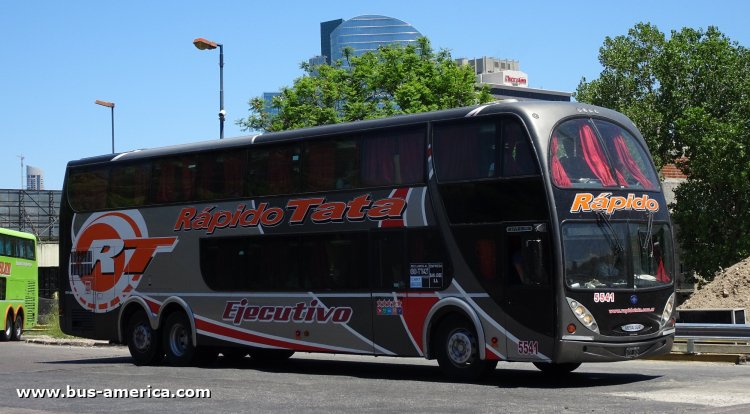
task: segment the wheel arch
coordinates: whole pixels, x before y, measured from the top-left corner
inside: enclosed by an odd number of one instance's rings
[[[431,342],[435,331],[443,319],[450,315],[457,314],[467,319],[474,326],[478,343],[482,345],[478,347],[480,359],[484,360],[486,356],[486,344],[484,331],[478,313],[465,301],[456,297],[448,297],[440,300],[429,311],[425,320],[422,340],[424,357],[428,359],[433,359],[434,355],[431,348]]]
[[[180,312],[185,313],[189,321],[191,329],[191,339],[193,346],[198,346],[197,341],[197,335],[195,318],[191,308],[184,299],[176,296],[173,296],[166,299],[162,304],[159,313],[157,327],[161,327],[163,323],[171,313]]]
[[[152,311],[145,299],[138,296],[131,296],[121,307],[118,317],[118,343],[124,343],[126,324],[130,317],[139,310],[143,311],[146,315],[152,328],[156,329],[158,323],[157,318]]]

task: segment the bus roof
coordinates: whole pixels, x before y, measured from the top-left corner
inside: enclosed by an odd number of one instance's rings
[[[13,236],[26,239],[36,240],[36,236],[33,234],[25,232],[3,228],[0,228],[0,234]]]
[[[442,121],[501,113],[515,113],[528,122],[538,126],[537,132],[543,134],[559,120],[570,116],[593,115],[605,116],[628,126],[634,125],[627,117],[613,110],[586,104],[574,102],[536,101],[523,101],[507,100],[481,105],[415,114],[401,115],[385,118],[303,128],[285,131],[215,140],[138,150],[115,154],[110,154],[69,161],[68,167],[95,164],[121,160],[130,160],[206,151],[236,148],[257,144],[274,142],[291,141],[384,128],[423,124],[427,122]],[[548,117],[532,116],[539,113],[546,114],[554,113],[555,116]],[[551,120],[552,124],[546,125]]]

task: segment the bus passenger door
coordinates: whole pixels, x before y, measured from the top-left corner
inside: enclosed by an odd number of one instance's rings
[[[506,328],[510,333],[506,341],[509,360],[539,360],[539,357],[551,357],[553,351],[555,319],[555,305],[553,291],[549,227],[548,223],[529,222],[504,225],[503,262],[503,280],[502,307],[508,317]]]
[[[373,340],[375,354],[418,355],[410,336],[406,318],[408,271],[406,264],[406,245],[404,229],[390,229],[371,231],[371,269]]]

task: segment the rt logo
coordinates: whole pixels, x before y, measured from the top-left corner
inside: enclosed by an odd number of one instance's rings
[[[138,285],[143,274],[156,254],[172,252],[178,242],[177,237],[148,237],[147,226],[138,209],[125,211],[96,213],[91,215],[83,224],[77,234],[73,234],[69,268],[71,289],[78,302],[86,309],[98,313],[105,313],[117,308],[122,301],[129,297]]]

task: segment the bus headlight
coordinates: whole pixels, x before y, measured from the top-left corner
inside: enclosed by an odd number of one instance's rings
[[[675,297],[675,293],[673,293],[668,299],[662,314],[661,319],[661,326],[665,326],[665,324],[669,321],[673,311],[674,307]]]
[[[594,332],[599,333],[598,325],[590,311],[584,306],[574,299],[566,298],[572,311],[579,321],[587,328]]]

